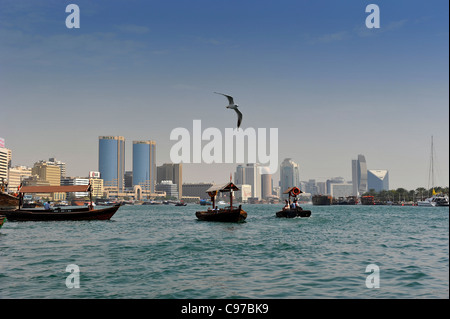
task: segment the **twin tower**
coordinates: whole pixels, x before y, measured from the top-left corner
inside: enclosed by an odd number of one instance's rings
[[[124,189],[125,163],[125,138],[121,136],[99,136],[99,157],[98,168],[105,186],[117,187],[120,191]],[[136,185],[146,186],[151,193],[155,193],[155,187],[157,174],[156,159],[156,142],[152,141],[133,141],[133,186]]]

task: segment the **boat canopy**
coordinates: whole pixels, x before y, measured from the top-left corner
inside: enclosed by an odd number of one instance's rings
[[[90,185],[74,185],[72,186],[24,186],[20,188],[19,193],[53,193],[74,192],[89,192],[90,190]]]
[[[303,193],[301,190],[296,187],[292,187],[288,188],[285,192],[284,190],[283,194],[287,194],[291,193],[291,191],[297,188],[300,193]]]
[[[218,185],[211,186],[206,192],[208,193],[213,192],[223,192],[238,191],[239,189],[234,183],[230,182],[229,183]]]

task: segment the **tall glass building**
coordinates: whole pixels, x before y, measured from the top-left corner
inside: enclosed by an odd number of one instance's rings
[[[156,176],[157,172],[156,163],[156,142],[152,141],[133,141],[133,185],[139,185],[152,193],[155,193]]]
[[[361,195],[364,193],[368,191],[367,184],[367,166],[366,161],[364,155],[358,155],[358,159],[356,160],[352,160],[352,173],[353,195],[356,196]]]
[[[105,187],[117,187],[120,192],[124,190],[125,157],[125,138],[121,136],[99,136],[99,167],[100,177],[103,179]]]

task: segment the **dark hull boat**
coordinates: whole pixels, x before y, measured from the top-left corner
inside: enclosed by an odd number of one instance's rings
[[[304,210],[300,208],[296,209],[283,210],[276,213],[276,216],[281,218],[282,217],[286,218],[305,217],[310,217],[311,215],[311,211],[309,210]]]
[[[242,222],[246,220],[247,214],[244,210],[241,209],[241,205],[238,208],[234,207],[232,209],[228,208],[222,208],[216,211],[212,210],[204,211],[200,211],[196,212],[196,217],[200,220],[207,221],[230,222]]]
[[[226,184],[213,186],[208,189],[207,192],[211,199],[212,203],[212,207],[205,211],[196,211],[196,217],[200,220],[207,221],[230,222],[243,222],[247,217],[247,212],[244,211],[241,206],[237,207],[233,207],[233,191],[239,190],[239,188],[231,182],[231,177],[230,182]],[[224,193],[230,193],[230,206],[219,209],[216,205],[215,207],[216,196],[219,192]]]
[[[294,199],[293,203],[296,204],[297,202],[297,196],[302,193],[304,193],[297,187],[291,187],[282,193],[284,194],[288,194],[288,198],[290,199],[286,200],[286,206],[280,211],[276,212],[276,217],[283,218],[307,217],[311,217],[311,211],[309,210],[305,210],[297,205],[297,207],[295,206],[291,206],[291,197],[295,198]]]
[[[90,199],[89,203],[92,203],[92,189],[91,185],[77,185],[73,186],[28,186],[20,187],[19,192],[19,208],[17,209],[2,210],[1,212],[9,221],[59,221],[92,220],[108,220],[116,213],[120,206],[120,204],[114,205],[114,206],[96,209],[91,205],[72,208],[65,208],[59,207],[47,210],[41,209],[26,209],[22,207],[22,200],[25,193],[43,193],[66,192],[89,192]]]
[[[13,196],[4,192],[0,192],[0,210],[5,209],[17,208],[19,204],[19,198],[15,196]]]
[[[116,213],[120,206],[120,203],[111,207],[96,209],[90,209],[86,207],[70,209],[38,210],[33,210],[19,209],[11,211],[2,211],[2,214],[10,221],[65,221],[88,220],[108,220]]]

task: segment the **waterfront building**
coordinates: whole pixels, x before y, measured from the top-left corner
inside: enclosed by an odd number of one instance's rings
[[[162,180],[161,182],[156,185],[156,191],[159,192],[165,192],[165,193],[167,197],[171,197],[180,198],[179,196],[178,189],[178,185],[173,183],[172,180]]]
[[[31,176],[31,168],[24,166],[17,166],[9,168],[8,176],[9,174],[8,181],[8,191],[11,192],[17,192],[18,188],[23,181]]]
[[[11,150],[8,149],[3,147],[0,147],[0,183],[2,182],[2,178],[6,183],[8,180],[8,176],[9,168],[11,165]]]
[[[61,180],[61,185],[66,186],[68,186],[89,185],[90,180],[88,178],[70,177],[66,177]],[[86,197],[90,196],[88,192],[73,192],[71,193],[66,193],[67,198],[68,197],[73,197],[77,198]]]
[[[268,167],[261,167],[261,172],[260,170],[261,176],[261,199],[269,199],[273,197],[272,194],[273,185],[272,180],[272,176]]]
[[[330,186],[330,195],[335,198],[338,199],[339,197],[343,197],[345,198],[349,196],[352,196],[353,192],[353,187],[352,183],[345,182],[343,183],[331,183]]]
[[[132,183],[133,186],[138,185],[148,190],[152,193],[156,192],[155,191],[155,185],[157,181],[156,153],[156,142],[152,141],[133,141],[133,160]]]
[[[182,184],[182,164],[166,163],[162,165],[157,167],[157,183],[160,184],[164,181],[172,181],[172,183],[177,185],[178,189],[177,188],[177,192],[180,199],[183,195]]]
[[[33,167],[31,173],[33,175],[37,175],[39,180],[43,180],[48,181],[50,186],[60,186],[61,184],[60,171],[60,167],[54,164],[46,162],[47,161],[39,161],[41,162],[36,162]]]
[[[271,175],[263,168],[257,163],[251,163],[244,165],[238,165],[236,169],[234,182],[235,185],[251,185],[252,193],[251,197],[257,200],[262,199],[262,180],[261,169],[263,169],[264,175],[269,175],[264,177],[265,186],[266,186],[265,192],[271,193],[271,187],[267,184],[271,182]]]
[[[235,185],[240,189],[237,191],[233,192],[233,197],[238,201],[243,202],[247,202],[248,199],[252,197],[252,189],[251,185],[243,184],[237,184],[239,185]]]
[[[368,188],[369,190],[373,189],[377,192],[379,192],[383,190],[389,190],[389,177],[388,170],[382,170],[376,169],[378,170],[368,170]]]
[[[200,199],[209,198],[209,197],[206,192],[209,188],[213,186],[213,184],[211,183],[184,183],[182,186],[182,191],[183,197],[199,197]]]
[[[326,182],[318,182],[316,183],[318,190],[318,194],[326,194]]]
[[[59,161],[54,158],[49,158],[49,159],[48,163],[51,164],[55,165],[59,167],[60,167],[60,178],[61,180],[65,178],[66,176],[66,163]]]
[[[283,198],[287,198],[288,196],[287,194],[283,194],[288,188],[293,187],[299,187],[300,185],[299,165],[290,158],[286,158],[280,165],[280,187],[281,187],[280,191]]]
[[[335,184],[343,184],[345,181],[346,180],[342,177],[334,177],[327,180],[326,181],[326,194],[331,195],[331,190],[332,186],[330,185]]]
[[[367,187],[367,166],[366,161],[364,155],[359,154],[357,160],[352,160],[352,172],[353,196],[357,196],[367,192],[368,188]]]
[[[245,166],[244,166],[240,164],[236,167],[236,171],[234,175],[234,181],[235,185],[240,185],[245,184]]]
[[[115,188],[120,192],[124,189],[125,156],[125,138],[121,136],[99,136],[99,147],[98,168],[100,175],[104,182],[104,186]]]
[[[133,172],[131,171],[125,171],[124,178],[124,187],[127,189],[133,188]]]
[[[35,163],[31,171],[32,179],[27,180],[27,185],[34,186],[48,185],[49,186],[61,186],[61,174],[59,166],[49,162],[44,161],[40,161]],[[61,200],[65,200],[66,196],[66,193],[51,193],[46,196],[43,194],[36,194],[37,196],[44,197],[48,197],[55,201]],[[35,176],[36,178],[32,177]]]

